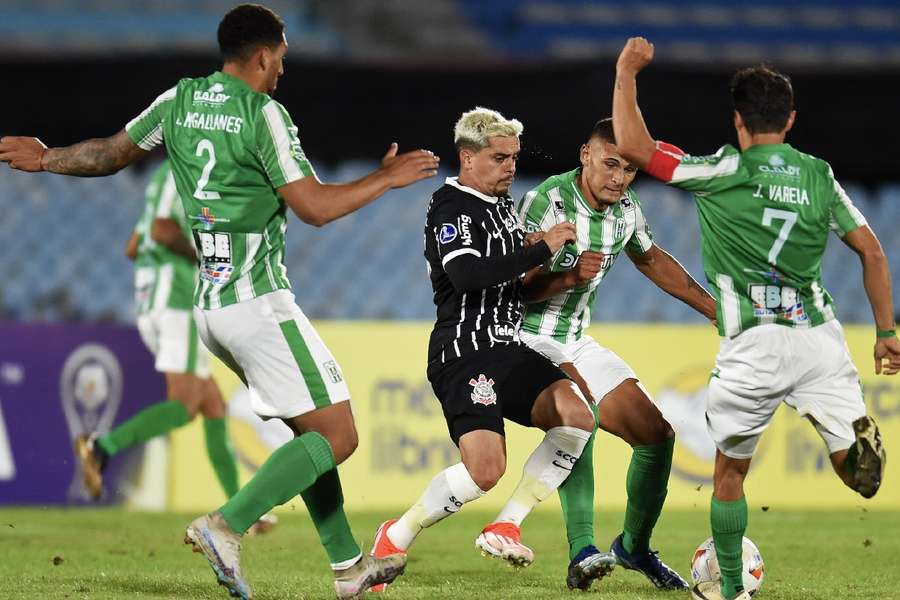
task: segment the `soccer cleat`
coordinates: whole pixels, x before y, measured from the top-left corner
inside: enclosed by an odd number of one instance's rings
[[[876,494],[882,482],[886,459],[886,452],[883,446],[880,432],[873,418],[865,416],[853,421],[853,426],[856,438],[857,464],[854,476],[853,488],[865,498],[871,498]]]
[[[374,558],[383,558],[391,555],[400,554],[405,555],[406,551],[396,547],[390,540],[387,535],[387,531],[398,519],[391,519],[382,523],[377,530],[372,549],[370,553]],[[381,583],[371,587],[369,591],[375,593],[380,593],[385,591],[388,583]]]
[[[203,555],[215,573],[219,584],[226,587],[232,597],[248,600],[252,599],[252,592],[248,583],[243,579],[240,566],[241,536],[232,530],[218,511],[195,519],[186,529],[184,543],[192,545],[192,550]]]
[[[737,595],[732,598],[725,598],[721,592],[721,586],[719,581],[709,581],[699,583],[692,588],[692,600],[750,600],[751,596],[748,592],[742,591]]]
[[[103,478],[102,473],[105,467],[107,456],[96,443],[96,434],[82,434],[75,439],[74,446],[75,454],[80,463],[84,486],[91,498],[96,500],[103,494]]]
[[[534,554],[532,550],[521,543],[521,532],[519,527],[512,523],[506,522],[494,522],[485,527],[475,541],[475,545],[482,550],[483,555],[500,558],[517,567],[528,567],[534,560]]]
[[[660,590],[686,590],[690,589],[686,581],[676,572],[659,559],[658,552],[652,550],[642,553],[631,554],[625,551],[623,543],[623,534],[619,534],[611,544],[610,551],[616,558],[619,565],[626,569],[639,571]]]
[[[379,558],[369,555],[364,555],[352,566],[344,570],[334,571],[335,577],[334,587],[338,600],[357,600],[363,597],[364,593],[374,586],[381,584],[388,584],[392,582],[403,573],[406,565],[407,557],[405,553],[397,553]]]
[[[273,530],[278,525],[278,517],[271,513],[266,513],[261,516],[248,530],[246,533],[249,535],[263,535]]]
[[[594,580],[600,579],[611,574],[617,562],[615,554],[600,552],[595,546],[591,545],[583,548],[569,564],[566,582],[569,589],[587,591]]]

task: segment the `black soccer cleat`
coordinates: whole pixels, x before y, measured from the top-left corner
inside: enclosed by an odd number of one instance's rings
[[[873,418],[865,415],[852,423],[856,438],[857,464],[852,488],[865,498],[871,498],[876,494],[882,482],[886,461],[886,452],[883,446],[880,432]]]

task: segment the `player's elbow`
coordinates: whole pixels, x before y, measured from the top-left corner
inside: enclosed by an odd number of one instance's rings
[[[294,212],[300,220],[307,224],[318,228],[323,226],[332,220],[325,215],[316,211],[301,210],[294,209]]]

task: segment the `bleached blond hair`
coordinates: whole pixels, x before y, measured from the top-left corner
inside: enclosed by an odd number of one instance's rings
[[[507,119],[497,111],[482,107],[477,107],[474,109],[463,113],[454,128],[454,142],[458,151],[464,148],[480,151],[488,146],[490,137],[501,136],[520,136],[524,129],[523,123],[516,119]]]

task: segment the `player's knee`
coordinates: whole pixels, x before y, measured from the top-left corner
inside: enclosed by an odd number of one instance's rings
[[[334,455],[336,464],[341,464],[353,454],[357,448],[359,443],[357,434],[355,430],[342,432],[337,436],[328,437]]]
[[[582,399],[570,388],[561,392],[556,404],[559,419],[562,425],[578,428],[589,432],[593,431],[595,422],[593,414]]]
[[[483,491],[487,491],[493,488],[501,478],[505,471],[505,459],[501,456],[481,459],[475,465],[466,465],[470,475],[475,484]]]

